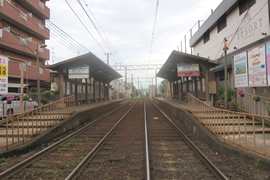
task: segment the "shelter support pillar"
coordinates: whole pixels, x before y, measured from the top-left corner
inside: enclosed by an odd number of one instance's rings
[[[180,80],[181,84],[180,82],[181,90],[181,101],[183,98],[183,94],[184,96],[183,89],[183,78],[182,76]]]
[[[170,97],[173,98],[173,84],[172,83],[174,82],[170,82]]]
[[[95,86],[96,88],[96,83],[94,77],[93,79],[93,100],[96,101],[96,89]]]
[[[64,86],[64,76],[62,68],[59,72],[59,88],[60,86],[59,91],[59,99],[60,99],[64,98],[64,94],[63,90]]]
[[[178,99],[179,93],[179,87],[178,80],[176,80],[176,99]]]
[[[76,78],[75,80],[75,101],[77,105],[78,103],[78,82]]]
[[[85,83],[86,89],[85,87],[85,91],[86,95],[85,93],[85,99],[87,103],[88,101],[88,79],[86,79]]]
[[[103,85],[104,89],[103,87],[104,100],[107,100],[107,95],[106,97],[107,92],[106,94],[106,89],[105,82]]]
[[[99,80],[99,101],[103,100],[101,98],[101,82]]]
[[[197,76],[196,76],[192,78],[195,78],[194,82],[195,84],[195,97],[199,98],[198,97],[198,93],[197,80]]]

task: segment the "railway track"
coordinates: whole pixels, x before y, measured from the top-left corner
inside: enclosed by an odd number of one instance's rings
[[[110,113],[92,123],[87,125],[65,139],[57,142],[32,157],[0,174],[0,179],[12,178],[13,179],[89,179],[122,179],[137,180],[144,179],[148,180],[171,179],[227,179],[225,175],[215,167],[215,165],[206,158],[187,138],[162,111],[161,111],[149,100],[140,100],[130,102],[121,108]]]

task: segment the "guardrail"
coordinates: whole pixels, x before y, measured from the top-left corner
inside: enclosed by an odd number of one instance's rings
[[[265,116],[253,114],[243,113],[215,108],[203,102],[197,98],[192,95],[188,93],[188,106],[190,111],[212,132],[217,136],[225,141],[227,141],[247,149],[270,157],[270,146],[265,144],[269,144],[270,134],[265,133],[270,132],[270,128],[266,127],[268,123],[266,122],[270,122],[270,116]]]
[[[255,100],[251,98],[255,95],[253,94],[245,93],[243,98],[240,94],[237,94],[237,104],[239,105],[238,108],[243,111],[254,114],[266,116],[269,116],[270,110],[270,99],[262,96],[257,96],[260,98],[259,101],[255,101]]]
[[[0,116],[1,120],[0,121],[1,128],[0,129],[0,139],[1,141],[0,148],[4,148],[8,149],[9,146],[20,142],[24,143],[27,139],[39,133],[49,127],[53,125],[58,123],[59,121],[75,111],[75,96],[70,96],[63,99],[32,109],[26,111],[22,113],[14,114],[12,115]]]

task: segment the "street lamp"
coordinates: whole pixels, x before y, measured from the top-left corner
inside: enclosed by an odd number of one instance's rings
[[[40,91],[40,81],[39,66],[39,50],[40,48],[44,48],[48,46],[46,44],[42,44],[42,45],[37,44],[37,48],[36,52],[37,56],[37,86],[38,100],[38,106],[42,105],[41,104]]]

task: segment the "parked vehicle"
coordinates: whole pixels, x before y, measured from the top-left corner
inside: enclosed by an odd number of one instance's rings
[[[16,114],[20,113],[20,94],[3,94],[1,95],[0,96],[0,116],[2,116]],[[31,109],[37,108],[38,106],[38,104],[30,99],[26,98],[24,98],[23,105],[23,111],[27,111]]]

